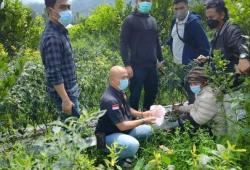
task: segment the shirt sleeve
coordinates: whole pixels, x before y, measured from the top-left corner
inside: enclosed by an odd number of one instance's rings
[[[129,40],[131,36],[131,29],[130,25],[129,20],[130,19],[126,18],[123,23],[121,30],[120,39],[120,51],[124,65],[127,66],[131,65],[130,64],[129,47]]]
[[[192,26],[193,26],[193,30],[196,30],[193,33],[195,41],[196,46],[199,54],[200,55],[208,56],[209,55],[210,47],[209,41],[202,25],[200,21],[196,21],[198,22],[194,22]]]
[[[115,125],[124,121],[125,121],[125,119],[121,110],[119,103],[116,101],[108,101],[103,103],[103,109],[104,107],[107,111],[106,113],[114,125]]]
[[[238,25],[231,25],[231,27],[229,29],[228,34],[230,34],[230,36],[228,35],[227,45],[229,49],[235,49],[235,50],[239,55],[242,54],[248,54],[247,47],[247,43],[246,38],[242,35],[244,35],[241,29]]]
[[[186,105],[180,106],[179,110],[182,112],[186,113],[190,113],[191,109],[193,108],[193,104],[189,104],[191,105]]]
[[[195,101],[196,108],[192,108],[190,111],[191,118],[192,117],[195,121],[195,122],[201,125],[203,125],[207,123],[208,121],[212,120],[217,113],[217,109],[216,98],[213,94],[208,92],[209,93],[206,93],[202,96],[198,99],[200,100]]]
[[[45,66],[46,76],[49,82],[53,85],[58,85],[63,83],[64,82],[63,77],[61,73],[61,68],[62,62],[61,64],[62,58],[62,45],[60,41],[57,37],[53,37],[53,36],[45,40],[44,46],[43,48],[44,52],[44,56]]]

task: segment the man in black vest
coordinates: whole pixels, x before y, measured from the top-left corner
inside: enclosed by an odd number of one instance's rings
[[[119,160],[122,161],[135,155],[139,148],[139,140],[141,140],[150,137],[152,134],[152,128],[149,124],[155,123],[155,117],[150,116],[153,114],[149,111],[141,112],[131,108],[128,103],[125,95],[124,91],[128,86],[129,82],[128,78],[128,74],[125,68],[120,66],[115,66],[111,68],[109,76],[109,85],[103,94],[101,99],[100,106],[100,110],[106,110],[105,114],[99,118],[98,123],[96,129],[97,143],[103,143],[101,147],[105,147],[105,143],[109,146],[116,142],[121,146],[126,148],[119,154]],[[102,137],[99,139],[101,133]],[[138,117],[140,119],[134,119]]]

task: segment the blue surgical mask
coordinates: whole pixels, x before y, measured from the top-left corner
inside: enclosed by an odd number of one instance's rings
[[[120,82],[119,89],[123,91],[128,87],[129,83],[128,79],[124,79],[120,80]]]
[[[152,7],[152,3],[151,2],[143,1],[145,2],[140,2],[138,5],[138,11],[142,13],[146,14],[150,12]]]
[[[59,12],[59,17],[60,15],[59,22],[66,27],[67,26],[72,23],[73,18],[72,11],[68,10],[63,11]]]
[[[190,86],[191,91],[195,94],[199,94],[201,92],[201,88],[200,85],[196,85],[194,86]]]

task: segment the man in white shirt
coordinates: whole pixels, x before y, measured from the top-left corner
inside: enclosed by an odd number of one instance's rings
[[[175,63],[178,64],[188,65],[192,61],[201,55],[208,56],[210,49],[209,42],[202,25],[201,22],[200,16],[197,15],[189,11],[188,0],[174,0],[173,4],[174,12],[175,17],[172,23],[171,31],[171,35],[167,43],[170,47]],[[186,85],[184,85],[188,83],[182,83],[187,92],[188,96],[189,104],[193,103],[195,99],[193,94],[191,93],[190,88]]]

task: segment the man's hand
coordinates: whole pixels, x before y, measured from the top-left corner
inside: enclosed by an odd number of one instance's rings
[[[244,74],[249,72],[250,68],[250,63],[248,59],[239,59],[238,70],[241,74]]]
[[[146,124],[155,124],[156,122],[156,118],[151,116],[143,119]]]
[[[175,112],[179,112],[180,106],[181,105],[173,105],[172,111]]]
[[[150,110],[148,111],[142,112],[142,115],[145,119],[147,117],[151,117],[153,115],[151,111]]]
[[[74,105],[70,99],[67,99],[63,101],[62,104],[62,109],[63,113],[67,114],[68,115],[72,115],[72,109]]]
[[[129,78],[133,77],[133,70],[131,66],[128,66],[124,68],[127,70]]]
[[[202,55],[201,55],[196,59],[199,63],[203,63],[207,62],[207,61],[209,58]]]
[[[157,68],[159,69],[163,69],[165,63],[164,59],[163,61],[157,63]]]

